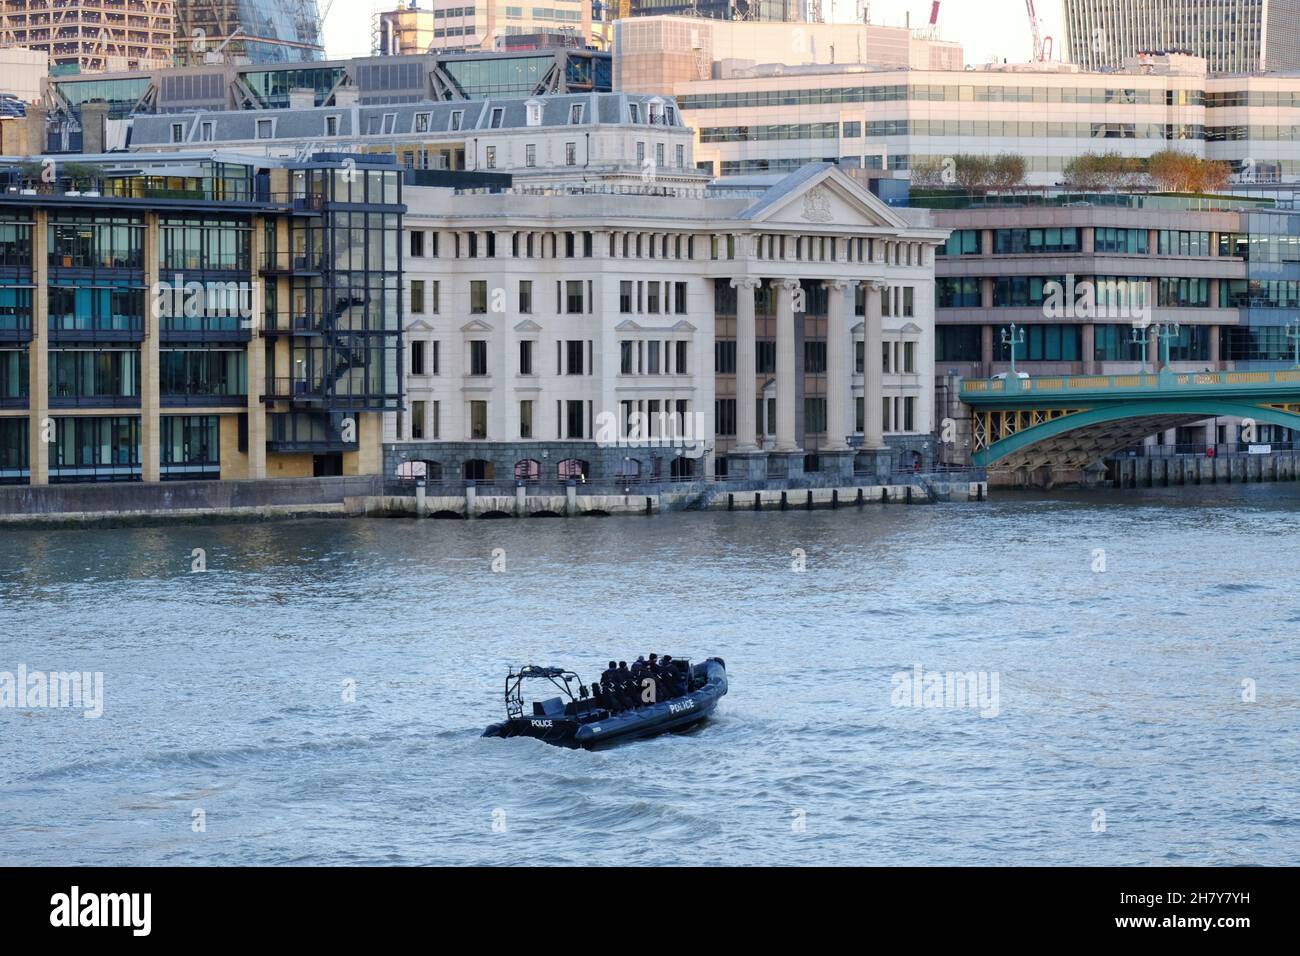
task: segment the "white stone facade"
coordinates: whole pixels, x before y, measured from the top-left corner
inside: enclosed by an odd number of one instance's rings
[[[457,477],[458,461],[438,459],[437,445],[492,445],[519,445],[522,457],[584,443],[593,450],[585,461],[611,461],[606,446],[648,444],[626,430],[638,412],[650,423],[649,445],[674,426],[689,439],[692,476],[762,472],[762,461],[774,454],[795,460],[791,473],[822,466],[805,455],[852,463],[854,448],[871,452],[925,438],[933,429],[934,250],[947,236],[917,210],[892,210],[835,167],[811,165],[763,192],[694,192],[670,196],[623,194],[606,189],[566,195],[460,194],[448,189],[406,188],[406,409],[386,422],[386,440],[409,448],[409,459],[439,460],[447,477]]]

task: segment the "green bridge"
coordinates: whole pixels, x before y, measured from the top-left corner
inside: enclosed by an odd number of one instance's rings
[[[1159,432],[1214,417],[1233,417],[1300,430],[1300,368],[1272,371],[1170,372],[1105,375],[1013,377],[962,381],[961,398],[972,412],[972,460],[975,465],[1000,470],[1038,469],[1045,466],[1066,470],[1083,468]]]

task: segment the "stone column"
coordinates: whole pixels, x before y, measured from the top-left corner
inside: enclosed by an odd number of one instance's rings
[[[147,482],[158,482],[160,477],[161,441],[160,406],[160,319],[158,306],[160,261],[159,225],[157,213],[147,213],[145,217],[144,256],[144,280],[147,291],[144,313],[144,335],[140,350],[141,400],[141,449],[142,481]]]
[[[1095,325],[1090,322],[1082,325],[1081,357],[1083,373],[1089,375],[1096,373],[1095,348]]]
[[[828,293],[826,402],[827,400],[827,441],[824,447],[825,451],[845,451],[848,447],[846,438],[850,431],[849,406],[851,398],[849,360],[853,350],[849,332],[847,294],[856,284],[840,279],[825,282]]]
[[[883,438],[883,378],[882,355],[883,331],[881,301],[881,292],[889,288],[885,282],[868,280],[865,284],[864,351],[864,433],[863,448],[871,451],[886,448]]]
[[[737,452],[755,452],[759,449],[755,441],[757,433],[756,412],[757,373],[756,368],[756,330],[754,293],[759,284],[758,278],[745,276],[731,279],[730,284],[737,292],[736,331],[736,442],[734,447]]]
[[[797,391],[796,384],[795,324],[794,295],[800,288],[799,279],[786,278],[781,280],[777,287],[776,330],[776,373],[777,409],[776,452],[794,452],[798,450],[795,431],[796,427],[795,396]]]

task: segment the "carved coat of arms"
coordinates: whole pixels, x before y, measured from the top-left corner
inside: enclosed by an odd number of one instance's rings
[[[812,222],[828,222],[832,220],[833,216],[828,192],[821,186],[817,186],[805,193],[803,197],[802,217],[806,220]]]

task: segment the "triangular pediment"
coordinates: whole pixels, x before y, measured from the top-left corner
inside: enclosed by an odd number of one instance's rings
[[[493,327],[484,321],[479,319],[474,319],[467,323],[461,327],[461,332],[489,332],[493,331]]]
[[[516,332],[533,333],[541,331],[541,325],[530,319],[524,319],[515,325],[514,329]]]
[[[424,319],[416,319],[406,325],[406,331],[411,332],[429,332],[433,331],[433,326]]]
[[[908,322],[900,328],[900,332],[911,334],[920,334],[924,330],[913,322]]]
[[[665,332],[694,333],[698,328],[684,318],[671,325],[644,325],[632,319],[627,319],[617,325],[614,330],[622,332]]]
[[[806,232],[821,226],[830,229],[849,227],[890,231],[907,229],[910,225],[886,204],[833,164],[811,163],[797,170],[776,183],[740,215],[742,219],[770,228],[795,228]]]

